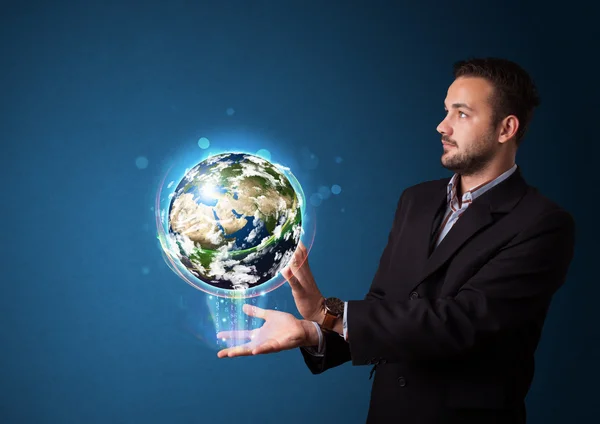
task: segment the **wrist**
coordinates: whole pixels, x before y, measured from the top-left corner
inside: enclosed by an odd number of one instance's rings
[[[319,345],[319,337],[318,332],[315,326],[312,321],[306,320],[300,320],[301,324],[305,334],[305,340],[302,342],[302,346],[309,346],[313,347]]]
[[[323,323],[325,316],[325,297],[321,296],[321,297],[318,302],[318,306],[317,311],[309,320],[309,321],[313,321],[320,325],[320,327]]]
[[[340,316],[342,317],[338,317],[335,321],[332,330],[333,331],[337,333],[341,336],[343,337],[343,316]]]

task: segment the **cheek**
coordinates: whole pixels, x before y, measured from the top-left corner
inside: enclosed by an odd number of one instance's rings
[[[476,126],[466,123],[461,126],[460,131],[457,131],[457,141],[461,144],[459,146],[467,149],[471,148],[475,146],[485,137],[485,133],[481,129]]]

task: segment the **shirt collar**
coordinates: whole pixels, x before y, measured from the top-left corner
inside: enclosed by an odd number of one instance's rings
[[[506,179],[515,172],[517,166],[515,163],[510,169],[494,179],[483,183],[470,189],[462,194],[462,199],[461,203],[469,203],[479,196]],[[459,180],[459,174],[455,173],[452,177],[447,186],[447,200],[448,204],[452,204],[452,199],[457,197],[456,193]]]

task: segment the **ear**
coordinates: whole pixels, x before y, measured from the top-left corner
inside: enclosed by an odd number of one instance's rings
[[[518,130],[519,126],[519,122],[518,118],[514,115],[510,115],[504,118],[500,124],[500,132],[498,140],[500,143],[504,143],[514,138]]]

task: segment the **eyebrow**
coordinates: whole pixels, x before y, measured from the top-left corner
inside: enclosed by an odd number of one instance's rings
[[[469,110],[472,111],[474,110],[466,104],[464,103],[454,103],[453,105],[452,103],[452,108],[456,109],[460,108],[464,108]],[[444,102],[444,107],[446,107],[445,104]]]

